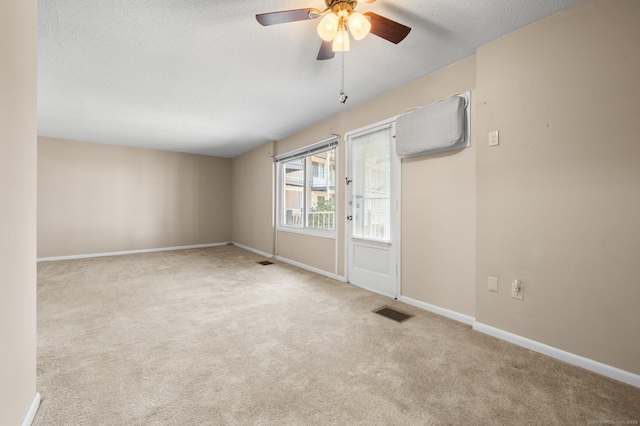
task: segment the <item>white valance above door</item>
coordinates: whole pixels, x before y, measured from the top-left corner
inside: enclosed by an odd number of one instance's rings
[[[469,146],[469,115],[470,93],[454,96],[401,115],[396,120],[396,150],[399,157],[403,158],[462,148]]]

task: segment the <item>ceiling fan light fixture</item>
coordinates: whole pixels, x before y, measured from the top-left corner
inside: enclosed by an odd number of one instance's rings
[[[331,12],[325,15],[318,25],[317,30],[318,35],[325,41],[330,41],[334,39],[338,31],[339,25],[339,19],[337,15]]]
[[[371,27],[371,23],[365,16],[358,12],[353,12],[348,19],[348,27],[355,40],[360,40],[364,38],[370,31]]]
[[[342,29],[337,32],[335,38],[333,39],[333,43],[332,47],[334,52],[349,51],[350,49],[350,42],[349,35],[346,29]]]

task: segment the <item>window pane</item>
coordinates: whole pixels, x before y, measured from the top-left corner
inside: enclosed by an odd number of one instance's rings
[[[284,226],[306,228],[331,231],[335,230],[335,166],[336,151],[335,147],[327,151],[314,153],[295,159],[280,162],[278,166],[280,174],[280,202],[278,216],[278,224]]]
[[[335,148],[329,151],[306,157],[307,171],[306,203],[307,209],[307,221],[306,226],[310,228],[333,230],[335,227],[334,221],[335,211]]]
[[[296,159],[283,164],[284,174],[284,183],[283,211],[282,224],[290,226],[304,226],[303,217],[304,173],[304,166],[303,159]]]
[[[353,208],[353,237],[384,241],[390,241],[390,209],[391,205],[390,178],[390,128],[386,128],[352,139],[353,171],[353,192],[352,196]]]

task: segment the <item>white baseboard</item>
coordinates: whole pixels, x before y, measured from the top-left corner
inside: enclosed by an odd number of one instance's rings
[[[227,242],[222,242],[220,243],[215,243],[194,245],[170,247],[144,249],[112,252],[98,253],[74,255],[39,258],[38,257],[37,262],[80,259],[88,258],[112,256],[133,254],[180,250],[220,246],[228,244]]]
[[[460,322],[470,325],[474,325],[475,318],[461,313],[443,308],[433,305],[414,299],[410,298],[406,296],[400,296],[398,299],[399,301],[422,309],[431,312],[435,313]]]
[[[257,254],[268,258],[272,258],[274,254],[270,254],[253,248],[237,243],[233,242],[232,244],[236,246],[245,250],[250,251]]]
[[[346,282],[345,277],[340,276],[311,266],[276,255],[275,259],[306,270],[341,282]]]
[[[273,255],[250,247],[234,242],[233,244],[238,247],[247,250],[265,257],[272,258],[289,264],[318,274],[333,279],[343,282],[346,282],[346,278],[305,264],[282,257],[278,255]]]
[[[36,393],[27,413],[22,421],[21,426],[31,426],[37,412],[41,399],[40,393]]]
[[[481,332],[531,350],[585,369],[622,382],[640,388],[640,375],[639,375],[571,353],[523,337],[509,332],[480,323],[476,321],[472,324],[474,330]]]

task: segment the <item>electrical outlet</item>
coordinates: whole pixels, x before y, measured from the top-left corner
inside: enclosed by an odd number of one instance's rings
[[[524,287],[521,280],[516,279],[512,284],[512,298],[518,299],[519,300],[523,300],[524,292]]]

